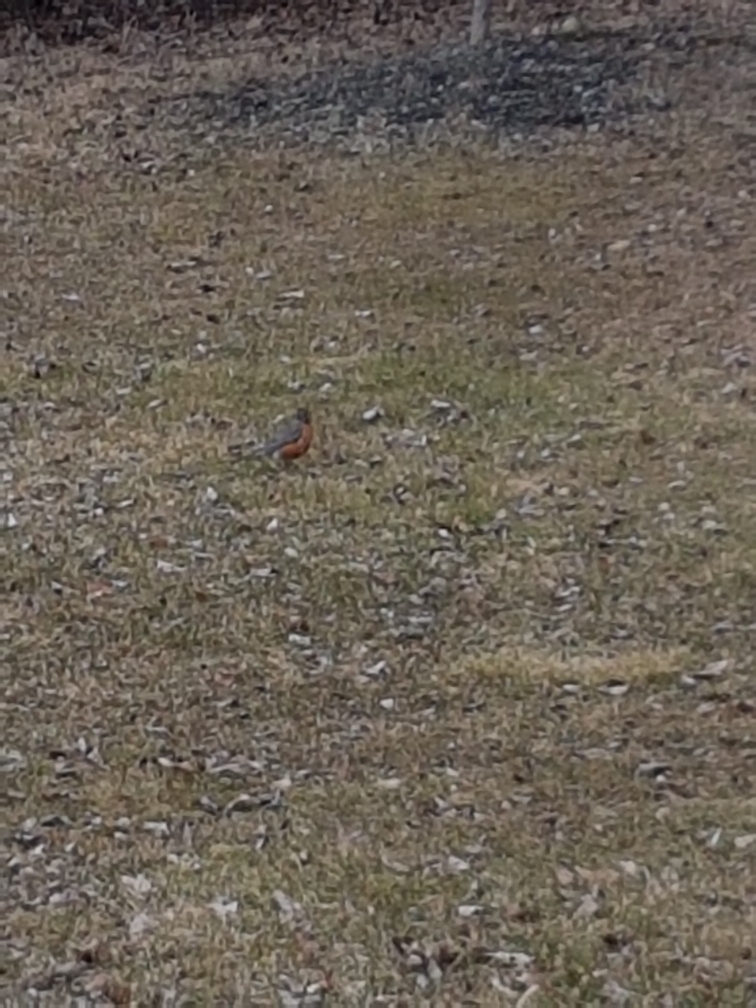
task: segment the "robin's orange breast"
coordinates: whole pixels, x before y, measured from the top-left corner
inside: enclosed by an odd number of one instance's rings
[[[303,424],[298,438],[282,446],[279,453],[281,458],[285,460],[292,460],[300,457],[308,451],[312,441],[313,435],[313,429],[311,424]]]

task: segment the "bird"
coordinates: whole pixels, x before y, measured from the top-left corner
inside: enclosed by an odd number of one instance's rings
[[[306,454],[311,445],[313,437],[313,427],[309,410],[305,408],[299,408],[293,417],[275,433],[270,439],[257,449],[257,453],[268,457],[277,456],[284,461],[289,462]]]

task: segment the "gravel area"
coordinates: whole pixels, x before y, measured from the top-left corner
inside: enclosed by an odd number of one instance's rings
[[[668,95],[638,87],[649,55],[662,45],[678,62],[696,44],[688,34],[679,30],[661,39],[639,32],[565,34],[527,40],[497,39],[482,49],[445,45],[408,55],[385,57],[369,63],[343,62],[286,79],[255,79],[225,91],[201,91],[172,102],[171,117],[188,115],[204,128],[247,130],[261,138],[272,131],[300,141],[319,141],[362,133],[379,133],[392,139],[417,139],[442,124],[469,123],[493,134],[528,134],[542,127],[579,127],[596,128],[647,108],[664,109],[670,106]]]

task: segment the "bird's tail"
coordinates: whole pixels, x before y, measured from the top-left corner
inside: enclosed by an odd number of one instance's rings
[[[266,445],[260,445],[259,442],[249,440],[230,444],[228,447],[228,451],[231,456],[235,458],[245,458],[253,456],[259,456],[265,454]]]

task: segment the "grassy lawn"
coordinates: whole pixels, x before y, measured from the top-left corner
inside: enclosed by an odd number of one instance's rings
[[[695,117],[666,140],[593,136],[542,154],[528,144],[513,158],[482,147],[355,159],[311,150],[259,153],[227,144],[146,174],[135,162],[54,158],[20,147],[7,173],[3,317],[8,341],[0,377],[5,445],[3,768],[7,818],[3,1004],[66,1004],[87,990],[94,1002],[147,1005],[746,1005],[754,995],[756,749],[753,650],[756,549],[754,373],[756,213],[752,157]],[[229,444],[265,433],[302,403],[312,409],[317,433],[311,453],[293,467],[229,455]]]

